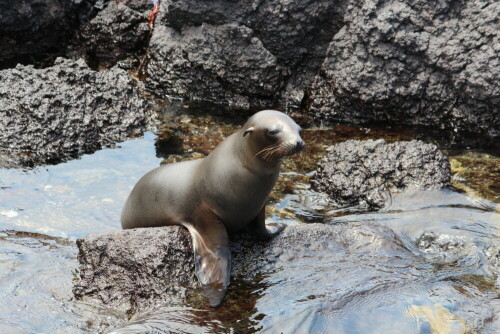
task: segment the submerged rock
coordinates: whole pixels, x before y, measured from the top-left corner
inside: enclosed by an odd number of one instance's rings
[[[43,69],[36,69],[31,66],[18,65],[17,68],[0,71],[0,147],[0,163],[9,166],[44,163],[77,156],[84,153],[89,153],[143,131],[146,125],[145,114],[146,102],[139,97],[136,90],[136,82],[129,77],[125,71],[115,68],[106,71],[96,72],[90,69],[83,60],[73,61],[58,57],[54,66]]]
[[[339,206],[350,206],[359,205],[374,208],[383,207],[390,198],[390,192],[397,192],[412,189],[440,189],[449,186],[451,177],[450,167],[447,157],[433,144],[427,144],[421,141],[399,142],[388,144],[383,140],[369,140],[365,141],[350,140],[330,147],[326,156],[320,162],[317,173],[312,182],[315,189],[329,194],[330,198]]]

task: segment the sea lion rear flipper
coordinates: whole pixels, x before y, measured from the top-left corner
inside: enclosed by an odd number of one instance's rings
[[[196,220],[193,225],[188,226],[193,242],[195,266],[195,273],[204,292],[205,297],[209,300],[210,306],[215,307],[220,304],[225,294],[230,281],[231,257],[228,235],[225,226],[216,215],[210,212],[197,215]]]
[[[265,220],[265,205],[261,210],[257,216],[248,226],[248,231],[252,234],[257,238],[261,240],[269,240],[277,235],[285,228],[285,224],[277,224],[275,223],[266,225]]]

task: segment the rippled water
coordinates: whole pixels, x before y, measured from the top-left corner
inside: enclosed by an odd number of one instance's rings
[[[124,200],[139,177],[156,166],[167,156],[169,161],[202,156],[219,140],[242,122],[212,117],[184,116],[183,125],[162,128],[160,141],[152,133],[123,143],[117,149],[106,149],[70,162],[28,170],[0,169],[0,333],[67,333],[116,331],[122,333],[162,333],[175,332],[198,333],[278,333],[455,333],[472,332],[495,333],[500,331],[499,275],[500,217],[498,202],[498,159],[489,155],[488,190],[481,192],[477,185],[481,170],[468,175],[464,166],[454,176],[465,192],[451,191],[420,191],[393,195],[386,207],[377,212],[367,212],[362,208],[331,209],[325,198],[308,190],[307,178],[316,158],[303,158],[289,162],[273,197],[269,219],[290,224],[322,224],[304,226],[317,229],[319,234],[306,244],[291,240],[287,249],[271,246],[269,252],[281,252],[271,269],[256,260],[248,272],[236,273],[224,304],[217,311],[201,305],[193,298],[129,317],[121,311],[73,300],[71,290],[77,267],[75,239],[86,234],[120,229],[119,216]],[[336,130],[306,131],[306,140],[318,142],[308,151],[312,157],[336,137],[342,139],[361,136]],[[234,261],[243,261],[246,255],[236,253]],[[469,158],[461,152],[455,158],[462,161]],[[369,130],[361,137],[370,136]]]

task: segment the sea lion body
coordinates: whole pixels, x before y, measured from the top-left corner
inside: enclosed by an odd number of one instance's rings
[[[281,159],[302,150],[304,143],[300,137],[300,127],[288,116],[280,112],[272,110],[264,110],[251,117],[245,124],[241,130],[228,137],[221,143],[205,158],[166,165],[155,169],[144,175],[135,186],[126,202],[121,219],[123,228],[154,227],[177,224],[187,227],[192,235],[194,247],[196,274],[212,306],[219,305],[229,284],[230,258],[228,232],[237,232],[246,227],[258,237],[262,239],[267,239],[280,232],[282,227],[269,231],[265,224],[265,203],[279,175]]]
[[[264,206],[268,196],[272,189],[279,175],[279,167],[262,170],[258,173],[249,172],[238,160],[228,158],[228,153],[236,146],[235,142],[239,132],[228,137],[205,158],[166,165],[157,168],[149,172],[142,177],[132,191],[122,212],[122,225],[124,229],[139,227],[156,227],[174,224],[183,224],[192,221],[192,215],[200,205],[204,202],[219,216],[229,232],[234,233],[240,231],[255,219]]]

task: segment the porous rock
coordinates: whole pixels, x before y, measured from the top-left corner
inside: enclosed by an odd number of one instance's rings
[[[430,126],[451,131],[455,133],[468,132],[500,136],[499,100],[500,87],[497,83],[500,77],[498,22],[500,2],[492,0],[470,1],[457,1],[441,0],[430,3],[424,0],[376,0],[372,1],[351,1],[343,17],[345,24],[333,37],[326,57],[317,78],[311,87],[310,113],[316,120],[324,122],[351,122],[360,123],[376,121],[410,125]]]
[[[77,241],[79,252],[78,259],[80,263],[79,272],[80,278],[74,284],[73,292],[77,298],[87,300],[96,300],[104,304],[133,312],[147,309],[171,300],[172,295],[181,300],[186,296],[186,289],[194,289],[197,285],[194,270],[191,236],[183,226],[167,226],[156,228],[143,228],[91,235]],[[355,224],[348,228],[341,226],[319,224],[291,225],[270,241],[258,241],[246,234],[231,235],[230,245],[232,253],[232,277],[239,276],[250,280],[257,275],[280,271],[284,276],[293,275],[297,271],[303,271],[303,266],[313,257],[329,260],[328,251],[355,253],[377,250],[383,252],[389,250],[404,249],[398,237],[390,229],[368,224]],[[318,266],[325,265],[324,261],[318,260]]]
[[[129,77],[125,71],[115,68],[106,71],[96,72],[90,69],[82,59],[75,61],[58,58],[54,66],[43,69],[36,69],[31,66],[18,65],[16,68],[0,71],[0,155],[2,164],[11,166],[42,163],[74,157],[84,153],[90,153],[104,146],[123,140],[129,135],[141,133],[146,126],[145,113],[146,102],[140,98],[135,87],[136,82]]]
[[[163,0],[161,4],[160,15],[148,50],[147,87],[158,95],[204,100],[245,107],[272,107],[290,110],[301,110],[319,124],[380,122],[411,126],[416,125],[440,129],[452,136],[466,138],[468,132],[496,137],[500,135],[499,90],[500,67],[498,53],[497,15],[500,4],[493,0],[469,1],[440,0],[431,4],[424,0],[326,1],[238,1]]]
[[[148,50],[147,87],[157,94],[212,101],[223,104],[245,107],[269,106],[275,104],[293,104],[296,108],[304,101],[304,93],[320,66],[332,35],[339,26],[338,14],[342,8],[338,3],[330,1],[205,1],[192,0],[180,1],[163,0],[160,7],[160,15]]]
[[[146,307],[168,299],[169,295],[182,293],[184,288],[195,286],[194,266],[191,237],[185,228],[178,226],[171,226],[163,228],[147,228],[121,231],[112,233],[89,235],[82,239],[76,240],[79,251],[78,259],[80,263],[79,273],[81,277],[72,290],[77,298],[92,297],[107,305],[120,306],[130,310],[140,307]]]
[[[89,61],[98,63],[101,61],[112,63],[125,58],[142,55],[147,45],[150,31],[148,24],[147,17],[153,6],[151,1],[143,0],[129,0],[125,1],[107,0],[96,2],[93,7],[91,15],[79,25],[75,36],[68,51],[69,55],[73,57],[81,57],[85,56]]]
[[[132,56],[147,55],[138,72],[146,78],[147,89],[161,97],[187,98],[252,109],[268,107],[302,112],[317,124],[382,122],[386,124],[430,127],[439,130],[459,143],[471,138],[470,133],[490,136],[494,139],[500,137],[499,87],[497,83],[500,77],[498,23],[499,2],[494,0],[464,1],[439,0],[431,4],[424,0],[378,0],[372,1],[334,0],[277,1],[261,0],[236,1],[162,0],[153,33],[147,26],[147,17],[152,5],[150,1],[81,0],[69,1],[42,0],[38,1],[12,1],[0,4],[0,57],[0,64],[35,63],[31,58],[41,54],[49,54],[50,58],[62,53],[72,58],[85,56],[96,68],[101,64],[93,60],[115,61]],[[138,67],[139,61],[125,61],[119,66]]]
[[[0,1],[0,69],[14,66],[19,63],[28,64],[37,63],[46,64],[52,62],[57,54],[62,55],[65,47],[71,39],[78,24],[79,17],[85,17],[88,13],[89,1],[34,0],[17,0],[15,1]]]
[[[216,102],[225,101],[229,104],[249,107],[251,97],[260,97],[269,99],[281,84],[282,70],[278,64],[275,56],[268,52],[259,40],[253,36],[252,32],[249,28],[232,24],[215,26],[205,24],[198,27],[187,27],[180,33],[169,27],[161,26],[156,28],[150,43],[146,85],[148,89],[154,91],[158,96],[163,94],[194,99],[202,99]]]
[[[413,189],[440,189],[450,185],[450,166],[447,157],[433,144],[428,144],[421,141],[397,142],[388,144],[383,140],[369,140],[365,141],[350,140],[331,146],[328,150],[327,156],[321,160],[312,184],[315,189],[327,193],[334,202],[340,207],[358,205],[374,208],[382,208],[390,198],[390,193]]]

